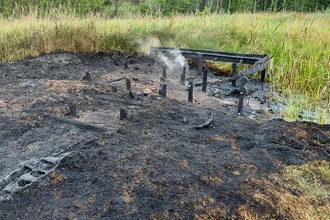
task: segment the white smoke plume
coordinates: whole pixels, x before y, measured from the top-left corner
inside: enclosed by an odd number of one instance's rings
[[[166,66],[169,72],[177,72],[181,70],[183,66],[187,66],[185,67],[188,68],[187,62],[184,56],[182,56],[181,51],[178,49],[173,49],[166,53],[158,52],[156,58],[157,62],[158,62]]]

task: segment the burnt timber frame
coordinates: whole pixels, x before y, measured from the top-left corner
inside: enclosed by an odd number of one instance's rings
[[[260,80],[263,84],[265,80],[266,69],[267,65],[268,58],[269,60],[269,55],[265,54],[241,54],[237,53],[225,52],[210,50],[201,50],[182,48],[153,47],[151,47],[150,52],[151,56],[156,56],[157,52],[168,53],[174,50],[178,49],[185,58],[189,58],[198,59],[199,63],[198,70],[199,74],[202,75],[202,70],[203,60],[207,60],[227,62],[233,62],[233,77],[236,73],[236,67],[240,64],[250,64],[255,66],[258,65],[258,68],[250,69],[252,70],[244,72],[244,71],[240,72],[240,75],[248,75],[257,72],[261,71],[261,78]],[[233,86],[236,86],[236,83],[234,83],[239,76],[228,80],[233,82]]]

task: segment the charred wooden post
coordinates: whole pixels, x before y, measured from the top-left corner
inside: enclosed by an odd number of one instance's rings
[[[85,75],[82,80],[85,81],[92,81],[90,73],[87,71],[85,74]]]
[[[265,69],[261,71],[261,77],[260,82],[262,83],[266,82],[265,81],[266,70]]]
[[[118,92],[118,88],[114,85],[111,85],[111,88],[112,92],[117,93]]]
[[[234,77],[237,73],[237,64],[236,63],[232,63],[232,77]],[[236,80],[232,80],[232,86],[236,87]]]
[[[164,77],[160,77],[160,82],[161,84],[165,83],[166,79]]]
[[[189,80],[188,89],[188,101],[191,102],[193,101],[193,81],[191,80]]]
[[[206,92],[207,82],[207,70],[205,67],[203,70],[203,75],[202,90],[204,92]]]
[[[160,76],[160,82],[159,91],[159,95],[162,95],[163,97],[163,91],[164,93],[163,89],[163,85],[165,84],[166,79],[162,76],[161,78]],[[166,91],[165,92],[166,94]]]
[[[241,78],[241,84],[239,90],[239,96],[238,111],[238,115],[241,115],[243,112],[243,110],[244,96],[248,95],[247,94],[247,89],[245,88],[245,84],[249,82],[249,79],[245,76]]]
[[[126,61],[124,64],[124,69],[127,69],[128,67],[128,63]]]
[[[133,100],[134,99],[134,95],[132,91],[130,90],[129,89],[129,94],[128,95],[129,99]]]
[[[266,69],[265,69],[261,71],[260,84],[261,82],[261,91],[264,91],[264,85],[265,79]]]
[[[167,78],[166,72],[166,68],[167,67],[163,66],[163,70],[162,75],[163,78]]]
[[[131,89],[131,79],[127,78],[126,79],[126,89],[130,91]]]
[[[238,111],[238,115],[241,115],[243,113],[243,109],[244,95],[244,91],[242,91],[240,90],[239,98]]]
[[[180,77],[180,81],[181,85],[185,85],[186,70],[186,66],[184,65],[182,68],[182,72]]]
[[[203,69],[202,71],[203,65],[203,54],[199,53],[201,54],[198,54],[198,75],[202,75],[202,73]]]
[[[167,84],[163,83],[165,84],[162,84],[161,91],[161,96],[164,98],[166,98],[167,94]]]
[[[69,109],[69,114],[74,117],[77,117],[77,110],[76,103],[72,102],[71,101],[68,105]]]
[[[127,109],[123,107],[121,107],[120,110],[120,120],[123,120],[127,118]]]

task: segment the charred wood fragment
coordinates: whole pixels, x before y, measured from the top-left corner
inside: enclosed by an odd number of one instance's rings
[[[214,115],[211,111],[209,117],[203,124],[202,124],[195,127],[196,129],[200,129],[208,127],[213,121],[214,119]]]
[[[116,82],[126,79],[126,77],[120,77],[122,78],[113,79],[106,82],[108,83]]]
[[[67,124],[72,125],[76,127],[84,130],[88,130],[98,132],[103,132],[107,131],[107,129],[102,127],[97,126],[82,122],[59,117],[57,116],[49,115],[48,118],[49,118],[56,121]]]

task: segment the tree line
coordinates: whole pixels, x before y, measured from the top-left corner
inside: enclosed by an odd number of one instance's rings
[[[37,10],[40,15],[46,14],[51,10],[55,9],[70,10],[78,15],[85,15],[91,13],[101,13],[112,17],[138,14],[159,15],[170,15],[176,13],[194,13],[202,15],[209,13],[225,13],[248,12],[267,12],[290,11],[304,12],[325,11],[330,11],[330,0],[2,0],[0,3],[0,13],[4,16],[9,16],[16,13],[27,12],[30,10]]]

